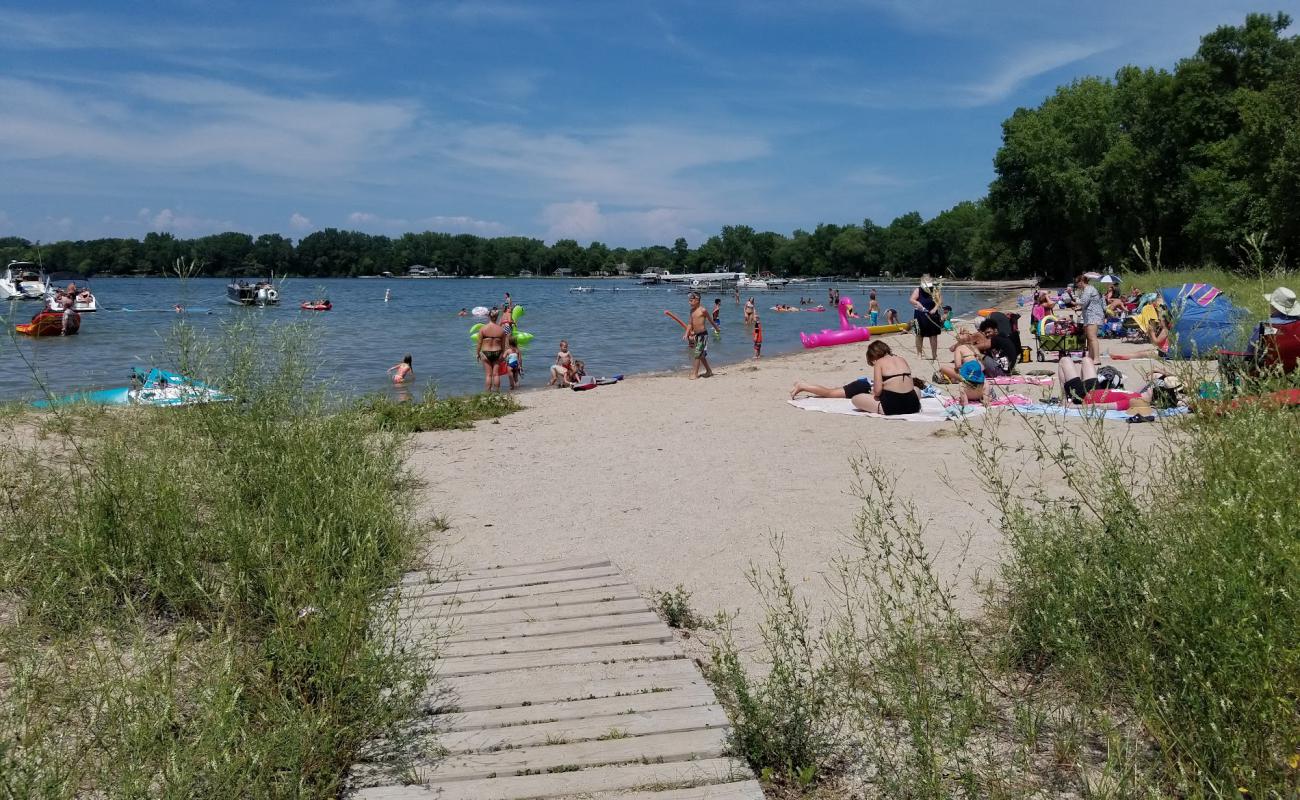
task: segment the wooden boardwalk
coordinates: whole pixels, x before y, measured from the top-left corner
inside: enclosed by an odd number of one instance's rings
[[[421,722],[434,732],[422,743],[411,774],[356,790],[353,796],[370,800],[491,800],[534,798],[617,798],[641,800],[761,800],[763,792],[744,763],[726,756],[727,717],[697,668],[674,641],[672,633],[613,565],[601,559],[571,559],[563,561],[483,568],[461,573],[453,582],[431,583],[428,573],[412,573],[403,578],[401,608],[415,642],[436,629],[441,696],[429,701],[450,709]],[[353,773],[363,776],[382,772],[361,763]]]

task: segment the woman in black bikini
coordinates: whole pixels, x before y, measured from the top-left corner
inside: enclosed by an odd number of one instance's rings
[[[871,393],[856,394],[850,398],[854,406],[863,411],[889,416],[916,413],[921,410],[920,399],[913,382],[910,366],[904,358],[893,354],[887,343],[877,340],[870,343],[867,349],[867,362],[874,368]]]
[[[791,392],[791,400],[803,394],[826,398],[847,398],[860,410],[886,415],[913,413],[920,412],[920,398],[915,390],[910,371],[910,366],[906,360],[893,354],[886,342],[877,340],[870,343],[867,349],[867,360],[874,370],[872,379],[860,378],[842,387],[830,387],[797,381]]]

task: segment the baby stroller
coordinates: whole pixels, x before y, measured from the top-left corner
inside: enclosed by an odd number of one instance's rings
[[[1047,360],[1047,354],[1055,354],[1055,360],[1077,353],[1084,353],[1087,349],[1086,338],[1081,326],[1071,320],[1059,320],[1053,316],[1044,316],[1034,329],[1037,348],[1036,360],[1042,362]]]

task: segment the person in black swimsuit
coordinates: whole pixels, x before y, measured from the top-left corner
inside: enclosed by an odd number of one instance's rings
[[[913,382],[909,364],[901,357],[893,354],[888,344],[879,340],[871,342],[867,349],[867,362],[874,368],[871,394],[857,394],[851,398],[853,405],[863,411],[890,416],[920,412],[920,399]]]
[[[482,362],[485,372],[485,392],[500,392],[500,374],[498,362],[502,359],[505,348],[506,332],[498,322],[499,310],[494,307],[489,312],[489,322],[479,329],[476,356]]]
[[[937,360],[937,339],[942,330],[942,314],[939,308],[939,301],[935,291],[935,284],[928,274],[922,277],[917,288],[913,292],[910,298],[910,302],[914,310],[913,326],[916,339],[917,356],[922,356],[923,340],[930,340],[931,360]]]

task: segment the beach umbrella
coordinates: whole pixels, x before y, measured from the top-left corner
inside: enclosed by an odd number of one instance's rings
[[[1099,281],[1100,283],[1109,284],[1120,284],[1121,280],[1118,276],[1111,274],[1101,275]]]
[[[1100,273],[1096,272],[1087,272],[1083,275],[1090,280],[1097,280],[1102,277]]]

